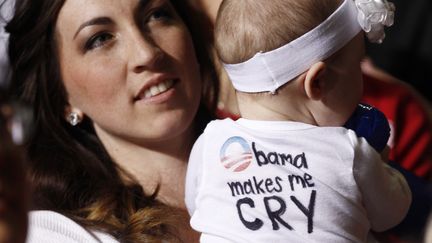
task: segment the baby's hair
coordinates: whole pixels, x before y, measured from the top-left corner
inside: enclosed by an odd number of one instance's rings
[[[317,26],[331,15],[341,5],[341,0],[273,0],[269,1],[257,0],[224,0],[219,10],[215,28],[215,32],[216,48],[221,59],[225,63],[239,63],[248,60],[258,52],[268,52],[294,40]]]

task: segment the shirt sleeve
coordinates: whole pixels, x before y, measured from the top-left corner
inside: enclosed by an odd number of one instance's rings
[[[355,145],[353,170],[355,179],[362,194],[363,203],[370,221],[372,230],[379,232],[383,231],[395,226],[401,222],[408,212],[411,202],[411,192],[405,179],[398,171],[392,168],[382,161],[380,156],[368,143],[364,138],[356,139]]]
[[[202,159],[203,153],[204,141],[204,137],[202,134],[197,140],[194,145],[190,155],[187,169],[185,187],[185,201],[187,209],[190,215],[192,215],[196,208],[195,200],[198,195],[200,184],[200,177],[202,169],[202,164],[204,160]]]

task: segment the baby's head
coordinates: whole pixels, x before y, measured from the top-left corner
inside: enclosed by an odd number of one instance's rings
[[[249,59],[259,52],[268,52],[288,43],[296,39],[320,24],[337,9],[342,0],[273,0],[269,1],[257,0],[224,0],[220,6],[216,23],[215,32],[216,48],[220,58],[225,63],[240,63]]]
[[[342,125],[352,113],[360,100],[362,92],[362,81],[360,69],[360,62],[364,53],[363,35],[359,26],[355,26],[355,30],[351,30],[350,36],[341,41],[339,45],[333,48],[328,56],[322,55],[310,62],[310,56],[315,56],[314,47],[307,45],[309,37],[304,38],[307,33],[321,25],[339,9],[346,4],[343,0],[274,0],[270,1],[254,0],[224,0],[219,10],[215,30],[216,48],[222,62],[228,65],[232,72],[228,71],[229,76],[233,81],[233,73],[243,72],[240,82],[234,85],[238,91],[240,111],[243,117],[248,116],[250,106],[259,103],[261,108],[265,107],[272,112],[263,111],[264,116],[251,116],[256,119],[286,119],[326,126]],[[256,72],[262,63],[266,63],[262,69],[269,69],[269,83],[264,89],[260,79],[263,72]],[[343,26],[347,24],[339,21],[347,16],[338,16],[333,24],[329,24],[329,28],[321,28],[327,32],[332,32],[339,25]],[[289,77],[279,82],[280,77],[273,77],[274,70],[284,68],[282,78]],[[279,51],[284,46],[293,42],[298,43],[287,52],[292,55],[286,55],[286,51]],[[283,54],[272,54],[271,61],[263,57],[269,52],[278,52]],[[351,4],[346,11],[341,11],[343,15],[355,8]],[[271,112],[280,114],[272,117]],[[283,63],[290,63],[287,69]],[[320,46],[314,46],[320,52]],[[257,114],[255,106],[253,114]],[[258,66],[250,63],[257,62]],[[248,63],[246,70],[244,63]],[[276,74],[282,70],[276,70]],[[339,36],[340,32],[334,35]]]

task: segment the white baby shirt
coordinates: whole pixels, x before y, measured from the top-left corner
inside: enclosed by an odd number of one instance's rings
[[[190,158],[186,180],[186,202],[191,218],[191,224],[194,229],[202,233],[201,242],[273,242],[365,242],[371,228],[377,231],[385,230],[399,223],[405,215],[411,202],[411,195],[406,182],[400,174],[383,163],[378,153],[352,131],[341,127],[318,127],[306,124],[293,122],[238,120],[225,119],[211,122],[194,145]]]

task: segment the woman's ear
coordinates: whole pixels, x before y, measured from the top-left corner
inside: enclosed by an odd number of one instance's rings
[[[320,61],[312,65],[308,71],[306,73],[304,84],[304,88],[307,96],[311,99],[316,100],[321,99],[323,95],[325,83],[325,79],[323,78],[327,68],[327,66],[324,62]]]
[[[83,119],[84,117],[84,113],[79,109],[75,107],[68,105],[65,109],[65,119],[70,125],[75,126],[79,124]]]

